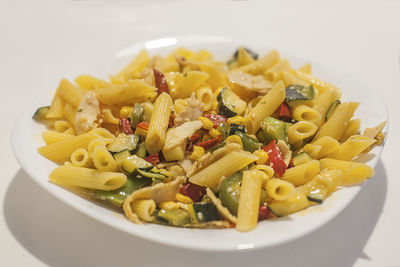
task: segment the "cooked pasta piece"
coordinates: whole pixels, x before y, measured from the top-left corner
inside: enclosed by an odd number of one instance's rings
[[[148,63],[150,59],[148,54],[146,50],[142,50],[126,67],[117,74],[114,76],[110,76],[110,80],[115,84],[122,84],[128,81],[130,77],[132,77],[134,73],[140,73],[145,67]]]
[[[239,200],[237,221],[236,225],[236,229],[243,232],[251,230],[255,228],[257,224],[259,211],[261,188],[262,190],[263,173],[258,170],[249,170],[243,172],[243,176]]]
[[[314,124],[310,122],[306,121],[300,121],[296,123],[288,126],[287,134],[288,136],[289,142],[290,144],[294,144],[298,142],[314,135],[318,129],[318,127]]]
[[[299,193],[283,201],[275,201],[269,204],[268,206],[276,216],[285,216],[307,208],[310,204],[305,194],[301,193]]]
[[[106,143],[104,139],[102,138],[94,138],[93,141],[92,139],[88,145],[87,149],[90,155],[93,154],[93,153],[96,148],[96,147],[100,146],[102,147],[106,147]]]
[[[294,192],[295,188],[292,183],[286,181],[281,179],[274,178],[269,180],[268,181],[265,188],[269,197],[280,201],[288,199],[292,194]]]
[[[72,105],[73,108],[77,108],[82,100],[83,94],[82,90],[74,85],[66,79],[62,79],[57,90],[58,93],[63,100],[68,103]]]
[[[138,199],[134,201],[133,201],[131,205],[132,205],[132,209],[138,216],[141,220],[148,222],[152,222],[155,218],[154,213],[156,208],[156,204],[154,200],[152,199]]]
[[[49,109],[48,113],[46,114],[46,118],[49,119],[62,119],[63,117],[63,108],[64,102],[63,100],[58,93],[58,89],[56,93],[54,96]]]
[[[67,130],[73,126],[67,121],[63,120],[58,120],[54,122],[54,129],[58,132],[62,133],[66,131]]]
[[[283,176],[280,178],[291,183],[296,186],[302,185],[306,183],[312,179],[319,173],[320,169],[320,162],[316,160],[312,160],[312,161],[302,164],[298,166],[287,169]]]
[[[72,165],[80,167],[87,167],[89,164],[89,154],[87,150],[83,148],[79,148],[71,154],[71,161]]]
[[[264,75],[266,78],[268,80],[272,82],[276,82],[280,79],[283,72],[286,72],[290,70],[291,69],[291,65],[289,61],[285,59],[281,59],[279,62],[266,71]]]
[[[336,92],[337,93],[337,97],[340,98],[341,94],[340,90],[336,87],[333,85],[315,77],[300,71],[295,70],[294,73],[294,75],[300,79],[301,79],[316,86],[319,91],[320,94],[324,93],[325,91],[332,90]]]
[[[327,155],[328,158],[331,158],[343,160],[350,160],[361,153],[367,148],[376,142],[376,139],[358,135],[353,135],[343,143],[342,143],[338,149]]]
[[[163,93],[159,95],[154,104],[154,110],[151,117],[146,139],[146,149],[150,154],[154,154],[160,152],[164,145],[165,140],[166,136],[166,132],[172,108],[173,103],[171,98],[167,93]]]
[[[345,102],[340,104],[339,104],[330,117],[328,121],[324,124],[322,126],[315,136],[313,140],[316,140],[324,136],[330,136],[335,139],[339,140],[343,133],[350,119],[360,104],[356,102]]]
[[[46,144],[47,145],[48,145],[74,137],[75,136],[70,134],[54,131],[45,131],[42,133],[42,137]]]
[[[317,127],[320,123],[321,119],[321,117],[317,110],[308,106],[304,105],[299,105],[292,109],[293,111],[293,119],[297,120],[298,121],[307,121],[312,123],[316,125]]]
[[[196,91],[203,82],[208,79],[209,75],[205,72],[197,71],[189,71],[187,74],[182,77],[176,86],[176,96],[173,97],[176,98],[182,98],[182,99],[190,97],[192,93]]]
[[[230,70],[233,71],[239,71],[255,75],[261,74],[279,62],[280,58],[279,52],[277,50],[273,50],[260,59],[249,64]]]
[[[336,91],[332,90],[328,90],[324,92],[315,97],[315,104],[314,108],[320,115],[320,121],[316,125],[320,127],[325,121],[326,114],[331,104],[337,99],[337,95]]]
[[[358,135],[361,122],[361,120],[359,119],[353,119],[351,120],[350,120],[345,129],[340,139],[341,142],[343,142],[347,140],[349,138],[354,135]]]
[[[208,111],[212,109],[214,99],[214,95],[212,90],[210,88],[206,87],[202,87],[196,91],[196,97],[202,104],[203,111]]]
[[[86,91],[101,88],[105,88],[111,86],[111,84],[110,83],[92,76],[90,75],[80,75],[75,79],[75,83],[82,89]]]
[[[313,145],[317,145],[321,146],[321,147],[318,154],[317,154],[315,158],[318,159],[322,158],[331,153],[335,151],[340,148],[340,146],[339,142],[335,139],[329,136],[324,136],[311,143]]]
[[[103,146],[96,146],[92,154],[93,163],[95,167],[99,170],[106,171],[116,171],[117,169],[117,165],[115,160],[109,151]]]
[[[347,186],[350,185],[356,185],[362,183],[366,179],[372,177],[374,174],[374,169],[367,165],[366,164],[340,160],[327,158],[325,158],[320,160],[321,168],[326,168],[330,170],[339,170],[343,172],[342,183]]]
[[[63,185],[72,186],[77,186],[90,189],[95,189],[104,190],[108,191],[120,188],[122,186],[126,183],[127,177],[123,173],[113,172],[105,172],[97,170],[86,168],[74,166],[60,166],[55,169],[50,173],[49,177],[52,182]]]

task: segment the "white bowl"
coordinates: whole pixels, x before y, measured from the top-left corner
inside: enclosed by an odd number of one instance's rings
[[[216,230],[212,229],[185,229],[152,224],[136,225],[125,219],[123,215],[115,212],[95,203],[80,197],[68,191],[49,182],[48,175],[57,165],[38,154],[36,149],[44,144],[41,137],[41,132],[46,128],[32,120],[32,115],[38,107],[47,105],[51,102],[52,94],[47,94],[31,105],[20,115],[13,128],[12,135],[12,146],[17,159],[25,171],[42,187],[65,203],[90,216],[113,227],[142,238],[173,246],[192,249],[216,251],[229,251],[274,246],[300,237],[322,226],[344,209],[357,194],[360,190],[360,186],[341,189],[334,193],[321,205],[314,206],[290,216],[270,221],[264,221],[258,224],[256,229],[247,233],[241,233],[233,229]],[[144,48],[148,49],[150,54],[165,54],[178,47],[184,47],[196,50],[201,49],[210,50],[218,60],[227,60],[237,47],[237,43],[227,38],[212,36],[195,35],[172,38],[166,38],[135,44],[119,51],[113,57],[103,60],[102,64],[94,66],[93,75],[106,78],[106,74],[115,73],[131,60],[134,55]],[[295,67],[307,62],[312,62],[315,75],[337,85],[342,91],[344,100],[360,101],[361,105],[354,116],[362,119],[362,129],[367,126],[371,127],[387,119],[386,107],[382,99],[376,91],[370,89],[359,81],[352,79],[351,73],[345,74],[330,68],[329,63],[319,65],[316,59],[310,58],[305,61],[289,55],[282,55],[291,61]],[[376,155],[366,163],[374,168],[384,146],[377,146],[369,152]],[[256,44],[250,47],[261,54],[265,53],[271,48],[266,44]]]

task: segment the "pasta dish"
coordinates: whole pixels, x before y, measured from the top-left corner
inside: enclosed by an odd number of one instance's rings
[[[296,69],[274,49],[262,57],[247,48],[239,47],[227,62],[218,62],[208,50],[191,51],[185,48],[178,48],[167,56],[151,55],[144,49],[121,71],[105,80],[88,75],[78,76],[73,83],[66,79],[62,79],[49,106],[38,108],[32,118],[48,127],[42,134],[45,145],[38,148],[39,154],[60,165],[49,174],[49,181],[71,190],[80,190],[86,197],[123,211],[127,219],[137,224],[148,223],[191,228],[234,228],[243,232],[254,229],[258,222],[288,215],[321,203],[340,187],[357,185],[375,174],[373,168],[354,159],[383,142],[385,122],[371,128],[360,129],[361,120],[352,116],[361,103],[341,101],[341,92],[337,87],[312,75],[310,63]]]

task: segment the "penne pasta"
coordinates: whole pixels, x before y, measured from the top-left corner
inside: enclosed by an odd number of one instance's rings
[[[288,199],[292,194],[294,192],[295,188],[292,183],[288,182],[284,180],[274,178],[267,181],[265,189],[266,189],[268,196],[269,196],[274,199],[280,201]]]
[[[296,123],[288,126],[287,134],[288,136],[289,142],[290,144],[294,144],[298,142],[314,135],[318,129],[316,125],[310,122],[304,121],[300,121]]]
[[[349,161],[376,142],[376,139],[358,135],[353,135],[355,136],[352,136],[343,143],[342,143],[338,149],[328,154],[327,157],[330,158],[338,159],[343,160],[347,160]]]
[[[320,162],[316,160],[313,160],[309,162],[298,166],[287,169],[283,176],[282,175],[281,179],[289,182],[296,186],[299,186],[304,184],[311,180],[319,173],[320,169]]]
[[[325,158],[320,160],[321,164],[321,168],[326,168],[330,170],[339,170],[343,172],[342,184],[347,186],[350,185],[356,185],[362,183],[366,179],[372,177],[374,174],[374,169],[369,166],[365,164],[348,161],[339,160],[335,159]]]

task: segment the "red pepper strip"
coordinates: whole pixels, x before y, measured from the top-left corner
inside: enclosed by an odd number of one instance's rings
[[[196,134],[194,134],[190,137],[189,141],[194,144],[198,142],[200,138],[200,135],[195,133]]]
[[[130,135],[128,134],[133,134],[133,130],[132,130],[130,121],[126,119],[122,118],[120,118],[120,125],[121,131],[125,134]]]
[[[148,130],[149,126],[149,122],[142,122],[138,123],[136,127],[138,127],[145,130]]]
[[[187,196],[193,200],[193,202],[195,202],[199,201],[202,197],[202,196],[206,194],[206,188],[202,186],[191,183],[189,183],[185,185],[180,189],[180,193],[186,196]]]
[[[201,146],[202,147],[206,150],[207,150],[215,146],[219,143],[220,139],[220,137],[216,138],[215,138],[204,141],[197,144],[197,146]]]
[[[280,105],[279,112],[278,116],[281,118],[287,119],[291,119],[292,117],[292,112],[289,106],[284,102]]]
[[[269,144],[264,147],[264,151],[267,152],[271,166],[274,170],[275,173],[277,177],[282,177],[282,176],[286,170],[287,167],[281,154],[279,150],[276,145],[276,141],[272,140]]]
[[[268,206],[262,205],[264,206],[260,206],[259,209],[258,221],[260,221],[268,219],[270,214],[270,210],[266,207]]]
[[[215,114],[205,114],[204,117],[208,118],[213,124],[213,128],[217,128],[220,124],[225,122],[227,121],[227,117],[223,115]]]
[[[145,160],[153,165],[156,165],[161,162],[160,161],[158,154],[153,154],[145,158]]]
[[[155,84],[158,89],[157,94],[160,95],[161,93],[165,92],[168,94],[169,94],[169,90],[167,81],[163,73],[154,68],[153,69],[155,81]]]
[[[168,128],[170,128],[174,127],[174,121],[172,117],[173,116],[170,116],[168,124]]]

